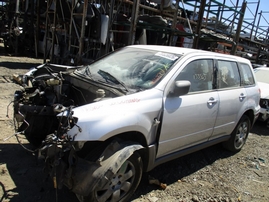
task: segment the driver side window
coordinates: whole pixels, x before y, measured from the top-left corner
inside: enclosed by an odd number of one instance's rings
[[[191,82],[191,84],[189,92],[196,92],[201,91],[212,90],[213,88],[212,83],[213,85],[213,61],[209,59],[200,59],[202,60],[197,60],[193,61],[186,65],[182,72],[178,75],[177,80],[187,80]]]

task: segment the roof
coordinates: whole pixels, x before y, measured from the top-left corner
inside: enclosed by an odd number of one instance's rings
[[[205,54],[210,56],[216,56],[228,59],[230,59],[247,62],[247,61],[250,62],[248,59],[241,57],[233,55],[229,55],[215,52],[203,50],[189,48],[179,47],[170,46],[156,45],[130,45],[132,46],[127,46],[129,47],[145,49],[151,50],[162,51],[170,53],[184,55],[195,54],[199,54],[203,55]]]

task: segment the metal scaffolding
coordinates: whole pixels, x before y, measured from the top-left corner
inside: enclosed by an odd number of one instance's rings
[[[89,0],[29,0],[23,1],[13,0],[0,1],[1,23],[1,34],[7,52],[18,55],[28,53],[36,58],[43,54],[44,62],[74,65],[88,63],[118,48],[133,44],[153,44],[175,46],[182,46],[239,55],[243,57],[248,57],[253,63],[268,64],[268,26],[264,27],[260,26],[260,22],[264,17],[265,11],[259,11],[259,2],[244,2],[239,6],[239,0],[230,2],[234,5],[231,7],[227,6],[227,0],[184,0],[177,0],[175,4],[170,0]],[[248,6],[252,4],[256,5],[252,18],[248,19],[244,17],[245,12],[249,11]],[[242,36],[242,32],[246,33],[247,36]]]

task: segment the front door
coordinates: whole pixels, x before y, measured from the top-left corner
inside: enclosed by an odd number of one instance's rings
[[[218,111],[219,101],[218,92],[213,89],[213,60],[196,60],[189,63],[181,72],[177,77],[176,80],[189,80],[191,83],[190,92],[186,95],[178,97],[164,97],[164,109],[162,126],[159,143],[159,147],[157,157],[160,157],[197,144],[207,141],[212,134],[214,127]]]

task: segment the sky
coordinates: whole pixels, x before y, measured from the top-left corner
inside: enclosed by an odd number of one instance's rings
[[[269,4],[268,0],[249,0],[251,1],[247,1],[247,7],[246,9],[244,18],[246,21],[253,22],[253,21],[255,17],[256,10],[258,11],[258,15],[256,18],[255,24],[257,25],[259,19],[260,17],[260,20],[259,25],[268,27],[269,25]],[[226,0],[226,5],[232,5],[232,4],[231,1],[231,0]],[[244,0],[240,0],[238,5],[242,5],[243,1]],[[259,14],[260,13],[261,13],[262,12],[261,18]],[[235,2],[236,1],[232,1],[233,2]],[[258,3],[259,1],[259,5]]]
[[[255,29],[254,27],[255,31],[259,22],[260,31],[266,34],[269,27],[269,1],[267,0],[248,0],[247,2],[247,6],[244,17],[244,21],[243,26],[247,27],[248,32],[251,28],[251,26],[247,24],[250,23],[255,23]],[[236,6],[236,2],[238,1],[238,9],[236,10],[240,10],[244,1],[244,0],[215,0],[222,4],[225,2],[225,5],[235,8]],[[233,11],[226,11],[223,13],[223,17],[228,18],[231,20],[234,13]],[[191,7],[185,4],[185,8],[191,11],[195,8]],[[211,7],[211,8],[216,10],[218,8],[216,7]],[[257,13],[256,20],[255,19],[256,9]],[[207,4],[210,0],[206,0]],[[192,5],[193,4],[195,2],[191,1]],[[262,15],[258,14],[262,12]],[[213,5],[217,5],[215,4],[213,3]]]

